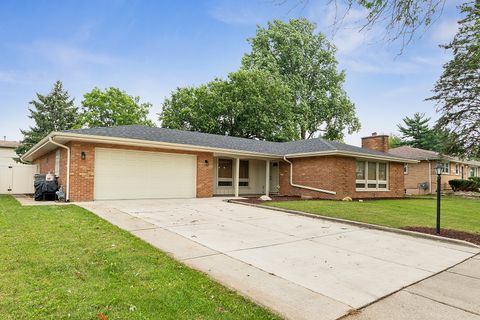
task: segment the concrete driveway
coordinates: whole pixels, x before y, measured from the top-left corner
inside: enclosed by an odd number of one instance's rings
[[[335,319],[354,309],[367,305],[383,297],[459,263],[479,252],[476,248],[359,227],[259,208],[228,203],[219,198],[202,199],[146,200],[102,201],[78,204],[83,207],[169,253],[189,266],[205,272],[228,287],[234,289],[287,318],[296,319]]]

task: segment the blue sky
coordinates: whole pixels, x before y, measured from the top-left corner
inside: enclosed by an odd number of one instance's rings
[[[388,134],[396,132],[396,125],[402,118],[415,112],[423,112],[436,119],[434,103],[424,101],[442,71],[442,66],[451,56],[437,45],[450,41],[455,33],[458,18],[457,0],[448,0],[440,19],[399,56],[399,45],[384,43],[382,25],[366,33],[358,31],[359,19],[364,12],[352,10],[335,33],[331,27],[334,14],[333,8],[325,6],[326,0],[310,0],[306,7],[292,9],[293,0],[282,6],[276,5],[273,0],[225,1],[33,1],[1,0],[0,6],[0,136],[12,140],[21,139],[20,128],[27,128],[31,123],[28,117],[28,107],[36,92],[47,94],[56,80],[61,80],[79,105],[83,94],[95,87],[103,88],[114,86],[154,104],[150,117],[156,120],[163,100],[177,87],[200,84],[238,69],[241,58],[250,48],[245,39],[254,36],[257,23],[263,26],[271,19],[287,19],[303,16],[317,23],[318,27],[338,48],[339,67],[347,71],[345,89],[355,105],[362,124],[361,132],[345,137],[347,143],[358,145],[361,137],[375,131]]]

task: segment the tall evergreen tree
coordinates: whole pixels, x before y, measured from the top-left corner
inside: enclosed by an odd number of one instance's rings
[[[401,140],[396,142],[402,145],[407,145],[418,148],[440,152],[444,152],[444,143],[447,139],[448,134],[444,131],[433,128],[430,128],[429,123],[431,119],[427,117],[422,113],[416,113],[411,117],[406,117],[403,119],[404,125],[399,124],[397,127],[402,135]]]
[[[437,101],[437,110],[441,115],[437,123],[437,127],[449,131],[453,137],[452,142],[448,146],[450,152],[462,156],[480,158],[480,31],[480,0],[473,0],[460,6],[461,12],[466,14],[465,18],[459,21],[459,29],[452,42],[441,47],[453,51],[453,59],[443,66],[444,71],[434,88],[434,96],[428,99]]]
[[[23,138],[19,146],[16,150],[17,155],[20,157],[32,147],[51,132],[54,131],[67,130],[72,128],[76,122],[77,118],[77,109],[74,104],[74,99],[70,97],[69,93],[64,89],[61,81],[56,81],[51,92],[46,95],[36,93],[37,99],[28,103],[33,107],[28,108],[30,113],[29,118],[33,119],[34,125],[30,126],[28,130],[20,130],[23,135]]]

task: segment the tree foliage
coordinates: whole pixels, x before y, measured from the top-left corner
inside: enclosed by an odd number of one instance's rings
[[[74,99],[70,97],[69,93],[64,89],[61,81],[56,81],[51,91],[46,95],[36,93],[37,99],[28,103],[32,106],[28,109],[30,113],[29,118],[34,121],[34,125],[25,130],[20,130],[24,137],[16,150],[17,155],[20,157],[24,154],[34,145],[53,131],[58,131],[71,129],[74,125],[77,119],[77,109],[74,104]]]
[[[293,127],[293,117],[290,107],[292,98],[288,88],[278,79],[266,72],[258,70],[240,70],[229,75],[227,80],[217,79],[198,87],[179,88],[172,93],[170,98],[165,100],[160,118],[162,127],[225,135],[276,141],[284,141],[298,138]]]
[[[400,145],[408,145],[417,148],[435,151],[443,153],[445,144],[448,140],[448,134],[445,132],[429,126],[431,118],[426,117],[424,113],[416,113],[411,117],[405,117],[403,120],[404,125],[400,124],[397,126],[401,134],[402,134],[400,142],[396,141]]]
[[[446,0],[327,0],[327,4],[334,7],[335,11],[335,17],[333,25],[336,29],[340,28],[345,18],[352,9],[361,9],[366,13],[358,22],[361,30],[368,30],[377,24],[385,25],[385,38],[389,42],[401,41],[401,51],[414,39],[416,34],[420,33],[429,28],[442,14]],[[277,0],[273,2],[280,5],[294,2],[290,7],[290,11],[296,8],[300,8],[304,9],[313,0]]]
[[[399,147],[405,145],[404,140],[403,142],[402,138],[397,135],[391,134],[389,138],[389,147],[390,149]]]
[[[140,104],[140,97],[135,97],[131,96],[117,88],[111,87],[102,92],[99,88],[95,88],[90,92],[85,94],[82,102],[81,111],[76,127],[109,127],[122,125],[139,124],[143,125],[154,126],[154,123],[147,117],[153,104],[146,102]]]
[[[335,58],[335,48],[322,34],[315,32],[316,24],[303,19],[292,19],[287,23],[279,20],[269,21],[267,29],[258,26],[255,37],[248,39],[251,45],[251,52],[245,55],[242,60],[242,68],[246,70],[258,69],[266,71],[279,78],[290,90],[293,96],[291,111],[294,116],[294,125],[299,137],[303,139],[314,137],[319,134],[328,139],[341,140],[345,132],[352,133],[360,130],[360,122],[356,115],[354,105],[348,97],[343,88],[345,77],[344,71],[337,71],[337,62]]]
[[[437,102],[437,110],[441,115],[437,123],[438,127],[451,133],[453,143],[449,144],[449,151],[457,155],[480,158],[480,0],[468,2],[460,7],[461,11],[466,14],[465,18],[459,21],[459,29],[452,42],[441,47],[452,51],[454,58],[443,66],[443,73],[434,87],[434,95],[428,99]]]

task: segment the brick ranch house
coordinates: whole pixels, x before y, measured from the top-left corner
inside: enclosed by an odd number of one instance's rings
[[[82,201],[124,199],[211,197],[218,195],[253,195],[272,194],[306,196],[328,199],[341,199],[347,196],[354,198],[399,198],[404,196],[404,163],[418,162],[386,153],[388,146],[384,136],[370,136],[362,139],[363,148],[321,139],[314,139],[280,143],[185,131],[132,125],[117,127],[82,129],[51,133],[27,152],[21,159],[37,164],[41,173],[51,172],[58,176],[59,184],[65,187],[68,201]]]
[[[442,181],[441,190],[447,190],[451,189],[448,181],[455,179],[466,179],[473,176],[480,177],[480,161],[470,161],[444,155],[442,155],[436,152],[407,146],[402,147],[394,148],[388,151],[391,155],[403,157],[420,161],[417,163],[406,163],[404,166],[405,186],[407,194],[423,194],[436,192],[437,185],[436,180],[435,166],[439,163],[443,166]]]

